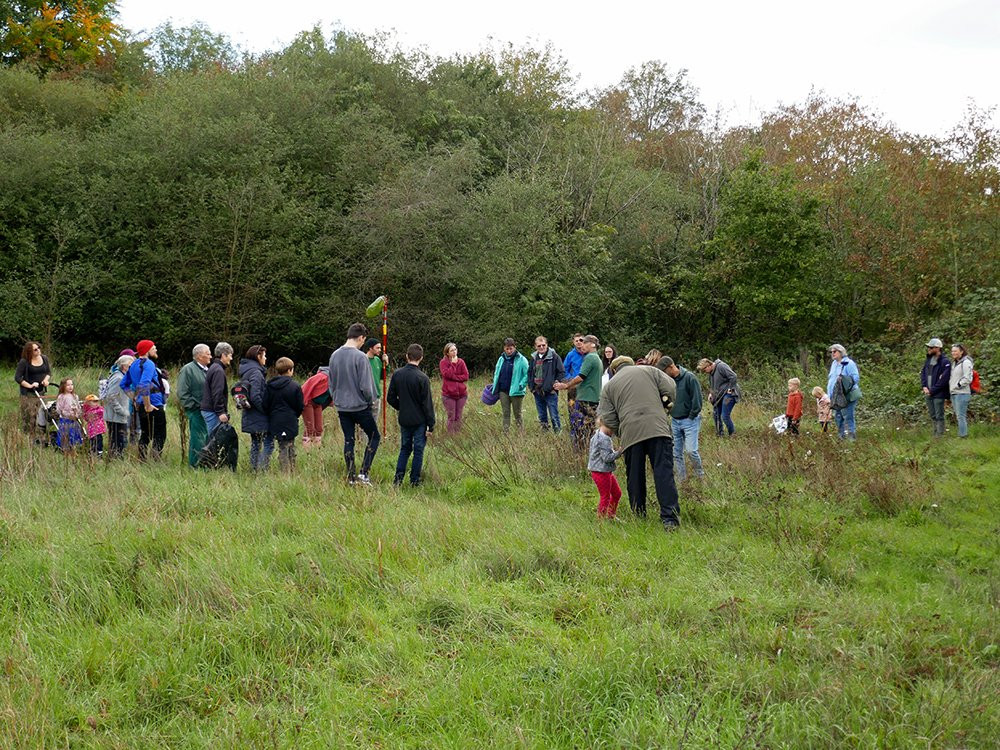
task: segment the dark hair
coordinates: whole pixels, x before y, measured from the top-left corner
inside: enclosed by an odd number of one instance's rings
[[[505,348],[509,346],[513,346],[516,347],[516,341],[512,338],[508,337],[504,339],[503,346]]]
[[[38,347],[41,352],[41,346],[39,342],[33,341],[27,341],[22,351],[22,358],[30,363],[30,362],[34,355],[34,347]]]
[[[423,348],[420,344],[414,343],[408,346],[406,352],[406,357],[408,361],[416,362],[422,360],[424,353]]]
[[[275,367],[275,371],[280,375],[285,375],[291,372],[294,367],[294,363],[290,358],[282,357],[277,360]]]
[[[360,350],[364,353],[367,353],[374,347],[379,344],[378,340],[373,337],[367,338]]]
[[[60,381],[58,393],[61,394],[65,393],[65,387],[67,383],[73,380],[70,376],[66,378],[64,378]]]
[[[666,372],[667,368],[674,366],[674,362],[671,357],[663,355],[656,363],[655,366],[662,371]]]
[[[609,343],[604,345],[604,350],[610,348],[612,351],[612,356],[608,359],[602,350],[601,357],[603,364],[605,370],[607,370],[613,360],[618,356],[618,352],[615,346]]]
[[[246,359],[259,360],[260,355],[266,353],[266,347],[259,345],[253,345],[246,351],[245,356]]]
[[[362,323],[352,323],[347,330],[347,339],[355,339],[362,336],[367,336],[368,332],[368,329],[366,325]]]
[[[963,356],[967,356],[968,353],[966,347],[962,344],[956,342],[952,344],[952,348],[958,348],[961,352]]]

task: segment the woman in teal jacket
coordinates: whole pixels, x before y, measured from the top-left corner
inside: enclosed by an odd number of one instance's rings
[[[492,389],[493,393],[498,396],[502,407],[504,432],[509,431],[512,409],[519,430],[523,430],[522,403],[527,388],[529,364],[527,359],[516,350],[515,340],[507,337],[504,341],[503,351],[496,364]]]

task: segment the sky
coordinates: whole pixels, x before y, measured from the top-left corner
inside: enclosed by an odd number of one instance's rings
[[[342,4],[333,0],[300,0],[278,4],[247,0],[119,0],[119,22],[133,32],[150,31],[166,20],[183,27],[199,20],[253,53],[283,48],[300,32],[317,24],[328,33],[337,28],[365,33],[390,31],[400,45],[442,56],[475,52],[500,43],[551,45],[567,60],[581,91],[613,85],[630,68],[649,60],[662,60],[673,70],[687,69],[689,82],[699,89],[702,101],[711,112],[719,109],[728,125],[754,123],[778,105],[804,102],[812,89],[837,98],[855,97],[908,132],[941,136],[961,121],[971,99],[982,109],[1000,106],[1000,0],[842,0],[835,4],[799,0],[720,0],[677,3],[669,0],[582,2],[509,0],[505,3],[445,0],[372,0]],[[994,111],[993,123],[1000,128],[1000,113]]]

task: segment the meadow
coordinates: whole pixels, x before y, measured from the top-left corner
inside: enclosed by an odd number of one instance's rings
[[[434,436],[428,448],[424,488],[390,488],[398,436],[392,425],[375,462],[373,489],[345,486],[339,436],[329,411],[324,446],[300,455],[295,475],[250,475],[243,443],[239,472],[195,472],[182,465],[176,411],[170,410],[166,457],[161,463],[105,462],[31,447],[17,431],[11,387],[0,403],[0,748],[284,747],[715,748],[994,748],[1000,735],[1000,427],[974,423],[970,440],[929,440],[929,428],[860,408],[859,441],[849,446],[817,431],[808,399],[804,434],[795,441],[769,433],[766,422],[781,410],[780,394],[770,385],[736,407],[737,436],[723,441],[702,430],[706,480],[681,484],[682,529],[666,535],[654,518],[635,519],[623,499],[619,523],[596,520],[597,491],[563,436],[542,435],[527,404],[525,435],[502,435],[499,412],[472,401],[461,437]]]

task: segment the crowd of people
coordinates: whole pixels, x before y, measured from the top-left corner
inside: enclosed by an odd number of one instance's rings
[[[186,417],[188,463],[193,467],[227,465],[235,470],[238,441],[230,414],[230,401],[241,414],[240,430],[249,436],[249,464],[252,471],[266,471],[276,447],[282,469],[293,470],[300,417],[305,427],[301,445],[307,449],[322,444],[324,409],[334,406],[341,427],[346,478],[350,485],[371,485],[370,472],[381,442],[378,419],[386,379],[385,401],[396,413],[401,437],[393,484],[421,485],[424,450],[437,424],[430,380],[421,369],[425,352],[419,343],[407,347],[404,365],[388,376],[389,358],[362,322],[349,326],[344,344],[333,352],[328,363],[299,385],[292,359],[279,357],[269,378],[267,348],[252,345],[234,367],[235,351],[229,343],[197,344],[176,378],[175,397]],[[566,393],[566,420],[571,445],[585,460],[599,494],[598,515],[614,519],[622,492],[613,471],[618,458],[624,458],[629,505],[638,516],[646,515],[646,464],[651,466],[661,523],[669,531],[679,526],[677,482],[705,476],[699,450],[703,388],[697,376],[654,348],[635,361],[593,335],[577,333],[563,358],[543,335],[536,337],[530,359],[519,352],[514,338],[506,339],[481,399],[487,404],[500,403],[503,430],[524,429],[522,402],[529,391],[533,397],[541,430],[562,433],[560,395]],[[122,351],[97,391],[80,398],[72,378],[61,379],[54,405],[45,402],[53,371],[38,342],[27,342],[14,375],[21,392],[21,428],[35,436],[53,420],[53,440],[65,451],[80,449],[118,459],[133,442],[141,460],[162,455],[167,433],[166,406],[172,390],[166,372],[159,367],[156,343],[148,339]],[[944,403],[951,401],[960,437],[968,436],[967,411],[972,394],[979,390],[978,376],[965,348],[956,342],[946,357],[940,338],[927,341],[927,357],[919,378],[936,437],[944,433]],[[826,389],[813,387],[817,420],[824,433],[834,422],[840,439],[856,440],[856,407],[862,396],[859,367],[842,344],[832,344]],[[705,375],[716,435],[727,438],[736,432],[733,413],[743,395],[738,375],[724,360],[702,358],[696,370]],[[462,431],[470,373],[455,343],[448,342],[438,365],[448,434]],[[791,435],[798,435],[804,411],[801,379],[791,378],[783,423]],[[230,450],[226,461],[206,461],[206,452]],[[360,466],[355,463],[358,439],[364,443]]]

